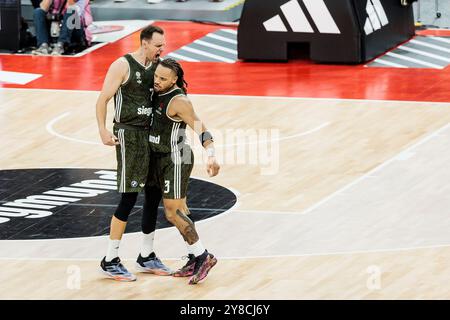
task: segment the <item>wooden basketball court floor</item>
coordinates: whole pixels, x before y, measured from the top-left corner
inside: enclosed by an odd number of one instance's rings
[[[138,274],[138,282],[120,283],[105,279],[98,273],[98,265],[106,250],[107,237],[42,240],[0,240],[1,282],[0,299],[450,299],[450,183],[450,104],[444,101],[450,94],[440,81],[425,86],[420,92],[404,85],[398,96],[408,95],[409,99],[384,99],[386,93],[400,89],[392,82],[382,82],[383,74],[393,70],[376,70],[383,85],[365,88],[366,100],[349,94],[338,97],[330,82],[316,90],[331,91],[328,97],[316,98],[317,92],[304,95],[305,86],[296,82],[271,83],[269,76],[261,86],[271,89],[258,95],[210,92],[194,89],[190,96],[199,115],[217,137],[218,156],[223,166],[218,177],[209,179],[200,160],[194,167],[193,176],[214,182],[231,190],[237,195],[238,204],[224,213],[196,224],[203,243],[220,260],[203,284],[190,287],[185,279]],[[37,87],[4,85],[0,92],[0,133],[3,137],[0,170],[35,168],[115,168],[114,150],[99,143],[94,110],[99,87],[94,85],[88,90],[79,90],[82,84],[68,85],[67,90],[57,90],[48,83]],[[183,242],[175,228],[157,230],[155,242],[156,252],[169,267],[176,268],[185,263],[179,259],[186,253]],[[140,246],[140,233],[125,234],[120,251],[121,257],[131,271]],[[448,70],[438,71],[422,71],[425,77],[448,77]],[[237,131],[246,138],[230,142],[228,137]],[[420,71],[408,70],[402,74],[403,81]],[[283,92],[288,85],[291,94],[271,96],[269,92]],[[307,65],[303,71],[312,72],[321,66]],[[375,72],[356,67],[347,67],[355,72]],[[196,159],[201,159],[201,148],[195,148]],[[192,82],[204,81],[197,73]],[[334,71],[350,72],[339,65]],[[238,161],[237,156],[246,154],[245,160]],[[80,282],[73,286],[74,273]],[[326,80],[323,74],[313,81]]]

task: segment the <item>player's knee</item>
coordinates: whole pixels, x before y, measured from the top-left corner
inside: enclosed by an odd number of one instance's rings
[[[115,217],[120,220],[124,222],[127,222],[130,214],[137,200],[138,193],[134,193],[122,193],[122,196],[119,204],[114,214]]]
[[[128,214],[124,212],[120,211],[116,211],[114,214],[114,217],[123,222],[127,222],[128,220],[129,212]]]

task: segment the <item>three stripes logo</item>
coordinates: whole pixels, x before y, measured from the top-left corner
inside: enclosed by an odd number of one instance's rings
[[[380,1],[381,0],[367,0],[366,11],[368,16],[365,22],[364,29],[366,36],[376,31],[390,23],[386,15],[386,13]]]
[[[292,0],[280,6],[280,8],[293,32],[304,33],[313,33],[315,32],[308,19],[299,2],[302,1],[312,20],[320,33],[333,34],[341,34],[341,32],[323,0]],[[276,15],[263,23],[263,24],[267,32],[288,32],[287,28],[279,15]]]

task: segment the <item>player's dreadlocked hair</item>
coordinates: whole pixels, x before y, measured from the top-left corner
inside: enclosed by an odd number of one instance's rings
[[[183,90],[186,95],[187,91],[187,87],[188,85],[187,83],[184,79],[184,72],[179,62],[178,62],[172,58],[166,58],[162,60],[161,59],[160,65],[164,67],[168,68],[175,72],[178,78],[176,83],[178,87],[179,87]]]

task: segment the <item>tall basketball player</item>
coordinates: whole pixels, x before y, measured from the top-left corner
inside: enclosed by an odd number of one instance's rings
[[[150,159],[150,150],[148,140],[148,132],[151,120],[151,95],[155,70],[165,46],[164,30],[155,26],[147,26],[140,34],[140,48],[136,51],[125,55],[112,63],[107,73],[96,107],[96,112],[99,131],[103,144],[116,147],[118,191],[121,195],[121,200],[111,220],[109,240],[107,252],[100,265],[102,271],[107,277],[120,281],[136,281],[136,276],[127,270],[120,260],[118,252],[120,243],[130,214],[136,202],[139,192],[144,191],[145,197],[142,219],[143,238],[141,251],[137,261],[137,267],[139,271],[152,273],[160,275],[170,275],[171,271],[158,259],[153,251],[153,243],[159,203],[161,199],[161,189],[148,178]],[[107,103],[114,96],[115,108],[113,133],[107,130],[105,125],[107,112]]]
[[[168,58],[161,61],[155,71],[153,106],[153,120],[150,130],[151,163],[150,170],[154,170],[154,175],[163,193],[163,201],[167,220],[177,227],[187,244],[187,248],[190,253],[190,260],[183,268],[174,273],[174,276],[191,276],[189,283],[196,284],[205,278],[212,267],[217,263],[217,259],[205,249],[199,237],[192,220],[188,217],[189,213],[186,202],[186,198],[188,182],[193,166],[193,153],[186,141],[185,129],[188,124],[199,136],[202,144],[208,153],[207,172],[212,177],[218,174],[220,167],[216,160],[212,135],[207,130],[195,113],[192,105],[186,94],[183,68],[173,59]]]

